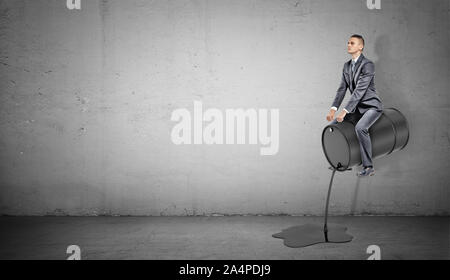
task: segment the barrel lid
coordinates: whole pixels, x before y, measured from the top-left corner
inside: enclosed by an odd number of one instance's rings
[[[341,169],[344,170],[348,167],[350,160],[350,151],[349,142],[345,134],[341,131],[337,125],[331,124],[326,126],[322,134],[322,145],[324,153],[327,159],[331,166],[339,170]]]

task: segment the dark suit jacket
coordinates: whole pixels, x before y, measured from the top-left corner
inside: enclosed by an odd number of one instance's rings
[[[377,94],[374,83],[375,67],[373,62],[365,57],[361,54],[355,66],[355,76],[352,78],[351,69],[351,60],[344,64],[341,82],[332,105],[339,108],[345,96],[347,89],[350,89],[351,96],[345,108],[349,113],[354,113],[357,108],[361,114],[372,108],[383,110],[383,106],[381,100]]]

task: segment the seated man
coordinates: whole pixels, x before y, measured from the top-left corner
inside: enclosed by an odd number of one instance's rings
[[[376,92],[374,81],[375,69],[373,62],[365,57],[362,53],[364,46],[364,40],[362,36],[356,34],[351,36],[348,42],[348,53],[352,55],[352,59],[344,64],[341,82],[336,94],[334,101],[326,119],[334,124],[344,120],[352,122],[355,126],[355,130],[360,144],[360,148],[363,167],[363,170],[357,173],[359,177],[374,175],[374,168],[372,160],[372,147],[369,133],[369,129],[378,119],[382,115],[383,107],[381,100]],[[335,112],[337,111],[345,96],[347,89],[350,90],[351,96],[346,106],[336,119],[334,119]]]

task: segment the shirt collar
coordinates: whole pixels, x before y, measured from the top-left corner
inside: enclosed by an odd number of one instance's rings
[[[358,60],[361,55],[359,55],[356,59],[352,60],[354,59],[351,60],[356,64]]]

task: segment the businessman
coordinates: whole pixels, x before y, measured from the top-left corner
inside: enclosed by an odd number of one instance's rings
[[[362,53],[364,48],[364,38],[360,35],[355,34],[351,36],[347,44],[348,52],[353,58],[344,64],[342,78],[330,111],[325,118],[333,124],[338,122],[347,121],[352,122],[355,126],[356,135],[359,141],[363,168],[362,171],[358,172],[357,176],[361,177],[374,175],[375,172],[372,160],[372,147],[369,133],[369,129],[377,120],[381,115],[383,111],[383,106],[381,100],[377,94],[374,83],[375,67],[373,62],[365,57]],[[345,96],[347,89],[349,89],[351,96],[347,104],[339,114],[334,120],[335,113],[340,106]]]

